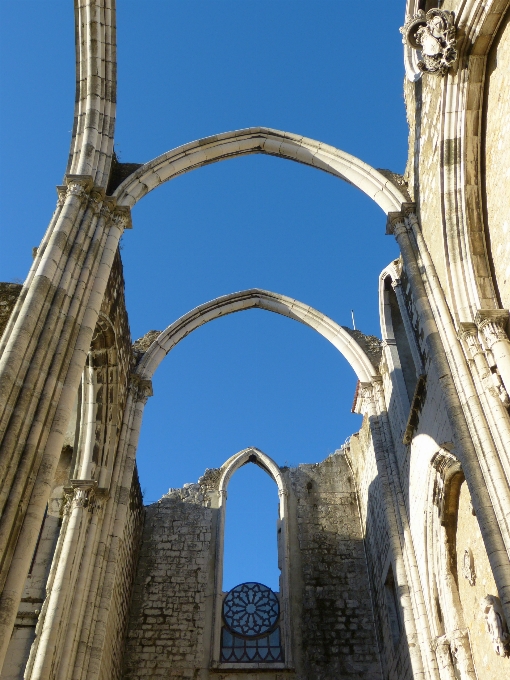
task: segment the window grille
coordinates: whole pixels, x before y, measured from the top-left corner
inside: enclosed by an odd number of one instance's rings
[[[223,621],[221,640],[221,661],[225,663],[258,663],[283,662],[283,654],[280,631],[280,608],[278,596],[267,586],[257,583],[250,582],[236,586],[225,596],[222,609]]]

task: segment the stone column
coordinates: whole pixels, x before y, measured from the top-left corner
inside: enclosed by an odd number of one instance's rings
[[[450,634],[450,648],[455,660],[455,664],[461,680],[477,680],[477,678],[473,662],[468,631],[467,629],[457,629]]]
[[[441,680],[456,680],[448,637],[445,634],[436,638],[435,639],[432,644],[432,648],[435,652]]]
[[[510,343],[505,329],[509,319],[509,314],[508,310],[478,310],[475,320],[487,348],[493,355],[507,394],[507,401],[510,395]]]
[[[500,459],[506,475],[507,485],[510,480],[510,418],[506,407],[508,403],[508,396],[499,375],[490,370],[486,355],[479,340],[479,332],[475,323],[464,322],[460,324],[461,330],[459,335],[465,343],[474,366],[473,374],[478,386],[479,393],[484,405],[486,416],[491,428],[492,435],[501,453]],[[506,487],[503,491],[509,497],[509,491]]]
[[[499,375],[490,371],[489,364],[480,342],[479,337],[479,331],[476,323],[463,322],[459,324],[460,326],[460,336],[465,342],[470,355],[474,362],[479,375],[484,387],[489,394],[496,398],[506,407],[510,405],[509,397]]]
[[[0,598],[0,667],[6,652],[19,602],[49,495],[52,487],[53,478],[82,373],[120,237],[124,229],[130,227],[129,208],[115,208],[115,200],[106,199],[97,218],[82,217],[80,237],[74,237],[78,255],[68,252],[65,267],[72,269],[73,282],[64,306],[57,306],[51,309],[58,317],[57,332],[53,326],[46,328],[52,337],[47,339],[39,338],[39,344],[44,346],[44,365],[39,364],[39,384],[43,386],[42,391],[30,394],[31,404],[26,406],[24,423],[31,423],[29,432],[11,444],[23,452],[22,462],[16,469],[16,493],[9,493],[7,508],[0,522],[0,537],[8,548],[4,553],[3,573],[6,582]],[[37,374],[37,361],[29,369]],[[3,454],[12,453],[11,445],[6,447]],[[29,413],[37,413],[32,422]]]
[[[97,484],[95,480],[71,480],[72,487],[71,492],[68,496],[68,511],[70,515],[60,554],[58,563],[45,610],[44,622],[39,636],[37,648],[29,680],[41,680],[50,677],[55,665],[55,655],[58,640],[62,634],[62,626],[66,625],[65,614],[67,601],[72,599],[74,583],[81,563],[80,539],[84,533],[84,520],[86,519],[87,507],[90,502]]]
[[[107,642],[107,623],[114,593],[114,587],[122,543],[122,539],[126,523],[137,448],[141,427],[144,409],[148,399],[152,394],[152,381],[133,373],[130,378],[130,387],[125,410],[125,436],[119,444],[118,452],[120,472],[118,486],[115,492],[116,503],[109,536],[110,542],[105,567],[105,576],[97,600],[97,607],[86,638],[88,643],[77,655],[74,672],[74,676],[85,677],[89,680],[95,680],[99,677],[102,653]]]
[[[394,450],[390,424],[389,424],[383,386],[381,379],[375,379],[372,383],[379,417],[384,435],[385,443],[386,470],[391,482],[392,495],[399,533],[402,538],[402,551],[407,577],[410,584],[410,592],[416,625],[418,643],[421,650],[426,673],[431,678],[437,678],[438,671],[436,661],[430,649],[431,641],[429,623],[424,601],[422,586],[417,564],[416,555],[400,478],[399,469]]]
[[[435,365],[446,401],[448,415],[481,529],[494,577],[504,605],[506,616],[510,621],[510,566],[507,542],[510,548],[510,538],[505,516],[497,491],[491,480],[491,465],[500,466],[484,413],[454,327],[452,318],[414,211],[414,204],[404,205],[405,211],[388,215],[388,233],[394,233],[401,251],[405,269],[412,287],[413,295],[431,360]]]
[[[372,439],[379,482],[381,486],[386,523],[395,570],[395,577],[398,595],[403,616],[404,631],[408,645],[413,677],[418,678],[427,676],[421,651],[420,641],[417,629],[417,623],[410,594],[410,587],[404,558],[405,540],[399,529],[395,504],[393,497],[392,488],[394,481],[386,462],[387,455],[386,450],[385,437],[380,419],[376,389],[371,383],[361,383],[360,390],[363,410],[369,418],[370,430]]]

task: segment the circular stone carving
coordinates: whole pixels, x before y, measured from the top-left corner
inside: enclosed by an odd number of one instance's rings
[[[272,630],[279,617],[279,602],[275,593],[268,587],[258,583],[249,582],[239,585],[232,589],[226,596],[223,603],[223,617],[226,624],[233,633],[249,637],[254,637],[267,633]]]

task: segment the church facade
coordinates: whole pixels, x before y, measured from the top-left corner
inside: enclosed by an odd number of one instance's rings
[[[115,0],[76,1],[77,99],[69,162],[54,213],[24,284],[0,285],[0,680],[155,680],[159,678],[282,680],[490,680],[510,676],[510,10],[509,0],[409,0],[403,8],[404,91],[409,129],[409,156],[404,175],[376,168],[326,143],[261,126],[223,133],[175,148],[143,165],[118,162],[113,152],[116,100]],[[160,331],[151,330],[132,344],[125,302],[119,239],[131,224],[131,208],[147,194],[174,177],[214,162],[254,153],[271,155],[317,168],[358,187],[385,212],[387,237],[396,239],[401,255],[379,275],[380,339],[344,327],[300,301],[262,289],[245,290],[204,303]],[[152,378],[161,361],[188,333],[221,316],[255,307],[305,323],[329,340],[350,364],[358,379],[352,410],[363,415],[362,428],[322,463],[282,468],[257,447],[225,454],[225,463],[147,507],[142,502],[135,457],[145,404],[152,395]],[[223,547],[227,490],[232,475],[244,464],[258,465],[276,484],[279,499],[278,538],[279,591],[257,583],[241,583],[227,593],[222,591]]]

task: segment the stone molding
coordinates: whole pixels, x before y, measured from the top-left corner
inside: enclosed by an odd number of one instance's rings
[[[329,173],[357,187],[378,204],[385,213],[400,208],[408,199],[407,193],[401,190],[395,182],[361,160],[330,145],[295,134],[264,127],[254,127],[220,134],[189,143],[167,152],[143,165],[120,184],[113,195],[118,198],[119,204],[133,206],[149,192],[177,176],[211,163],[240,156],[258,153],[276,156],[311,166]]]
[[[136,369],[136,376],[151,379],[162,360],[182,339],[201,326],[219,317],[255,308],[261,309],[286,316],[305,324],[325,337],[346,358],[361,382],[369,382],[377,375],[377,371],[369,357],[361,345],[351,333],[317,310],[299,301],[277,293],[255,288],[216,298],[190,311],[165,329],[152,343],[141,359]]]

